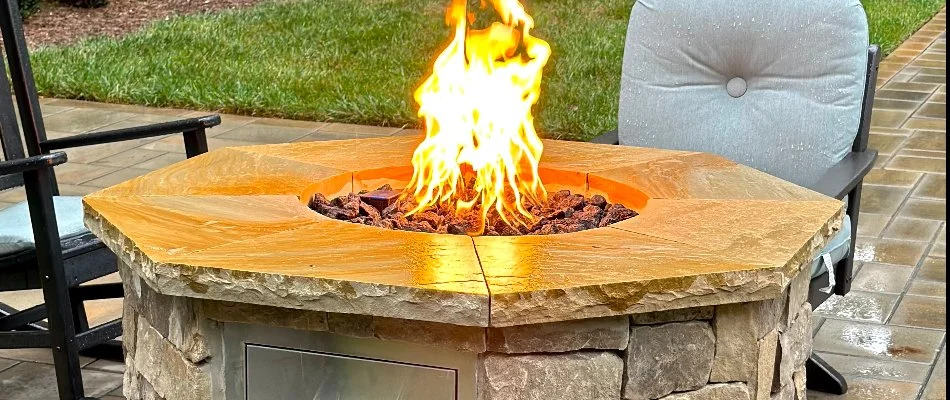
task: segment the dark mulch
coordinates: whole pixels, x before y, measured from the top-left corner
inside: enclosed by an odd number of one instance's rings
[[[477,210],[465,215],[458,215],[449,207],[427,210],[413,214],[408,214],[415,206],[414,202],[396,199],[397,192],[387,185],[375,191],[367,193],[352,193],[329,200],[320,193],[311,198],[310,209],[334,219],[389,229],[462,235],[509,236],[567,233],[602,227],[634,217],[639,214],[619,204],[609,204],[603,196],[597,195],[587,198],[581,194],[573,194],[566,189],[550,194],[544,204],[530,206],[529,211],[535,216],[533,225],[512,227],[507,225],[495,213],[490,214],[483,232],[479,230]],[[395,201],[388,204],[377,204],[379,197],[388,197]],[[383,192],[387,196],[376,196]]]
[[[164,19],[176,15],[192,14],[246,7],[259,3],[263,0],[111,0],[107,6],[89,9],[61,5],[53,1],[45,1],[38,12],[26,20],[24,24],[27,40],[32,48],[71,43],[87,38],[97,36],[117,37],[141,28],[152,21]]]

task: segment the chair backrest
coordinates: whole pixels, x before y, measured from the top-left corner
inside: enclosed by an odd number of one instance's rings
[[[619,110],[618,133],[620,144],[714,153],[806,187],[815,182],[823,172],[846,156],[852,149],[861,124],[869,59],[867,19],[859,0],[638,0],[632,9],[624,52]]]
[[[47,139],[37,92],[35,86],[18,6],[16,0],[0,0],[0,27],[7,64],[0,62],[0,128],[0,147],[2,147],[4,159],[22,158],[26,155],[38,155],[43,153],[39,144]],[[19,185],[19,177],[0,178],[0,190]],[[20,130],[17,125],[17,115],[19,113]],[[53,194],[57,192],[54,177]],[[9,78],[6,70],[5,66],[9,66]],[[26,154],[24,154],[23,142],[26,146]],[[12,106],[15,98],[17,107]],[[22,139],[20,134],[22,128]]]

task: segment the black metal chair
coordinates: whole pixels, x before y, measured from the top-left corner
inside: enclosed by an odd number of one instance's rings
[[[27,201],[0,211],[0,292],[20,290],[43,289],[44,303],[21,311],[0,303],[0,348],[52,348],[60,398],[71,400],[85,398],[78,358],[80,352],[93,357],[122,359],[121,345],[114,339],[121,335],[121,321],[117,319],[95,327],[89,327],[83,301],[123,297],[121,283],[82,285],[92,280],[117,272],[116,257],[102,242],[82,226],[82,210],[80,197],[60,196],[52,166],[65,163],[65,155],[51,151],[182,133],[187,156],[192,157],[207,152],[206,129],[220,124],[220,117],[216,115],[53,139],[47,139],[16,0],[4,0],[0,12],[0,26],[9,74],[0,61],[0,143],[4,161],[0,165],[0,191],[26,185]],[[17,122],[18,114],[22,137]]]
[[[684,0],[640,0],[634,7],[628,29],[621,88],[619,129],[597,136],[592,142],[720,153],[847,203],[846,225],[813,263],[808,300],[814,309],[834,294],[843,296],[850,291],[853,274],[855,244],[863,180],[874,164],[878,151],[867,148],[880,53],[877,45],[867,45],[867,23],[858,2],[816,0],[799,2],[765,1],[713,1],[701,4]],[[806,365],[808,389],[843,395],[848,389],[844,378],[814,353]],[[840,160],[806,158],[832,142],[846,147]],[[788,162],[798,155],[798,162]]]

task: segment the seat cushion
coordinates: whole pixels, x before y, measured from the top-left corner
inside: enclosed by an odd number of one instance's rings
[[[31,250],[35,247],[34,238],[28,204],[24,201],[0,211],[0,256]],[[83,224],[83,214],[82,197],[76,196],[55,196],[53,200],[59,233],[61,240],[70,239],[89,232]]]
[[[618,120],[618,141],[624,145],[715,153],[807,188],[850,152],[860,124],[867,68],[868,30],[865,14],[859,0],[707,0],[638,0],[632,8],[624,50]]]
[[[850,246],[852,239],[851,221],[850,216],[845,215],[841,230],[833,236],[829,243],[825,246],[814,260],[811,270],[811,278],[815,278],[827,271],[825,264],[822,260],[823,254],[829,254],[833,265],[839,262],[849,255],[850,251]]]

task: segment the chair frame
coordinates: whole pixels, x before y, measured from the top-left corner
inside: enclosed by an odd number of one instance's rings
[[[45,303],[20,311],[0,302],[0,348],[52,348],[60,399],[71,400],[85,398],[78,358],[80,352],[91,357],[123,360],[121,345],[115,338],[121,335],[121,318],[93,327],[89,327],[83,301],[124,297],[121,283],[80,285],[91,280],[117,272],[117,257],[92,233],[60,241],[52,199],[59,194],[53,166],[66,162],[65,153],[51,151],[176,134],[183,135],[186,156],[190,158],[208,152],[206,130],[220,124],[220,116],[214,115],[53,139],[47,137],[16,0],[2,0],[0,7],[0,31],[7,60],[0,63],[0,144],[4,161],[0,162],[0,191],[25,185],[37,250],[0,258],[0,291],[42,289]],[[17,122],[18,115],[23,134],[21,139]],[[8,81],[6,67],[10,68]],[[16,112],[12,101],[15,97]]]
[[[863,180],[873,167],[878,154],[877,150],[868,148],[871,119],[876,88],[880,51],[878,45],[869,45],[868,56],[861,116],[857,134],[852,145],[852,151],[843,159],[832,167],[813,185],[809,189],[840,200],[848,196],[847,213],[851,219],[852,238],[848,256],[835,265],[835,283],[833,293],[823,293],[821,289],[829,286],[829,273],[825,272],[810,281],[808,300],[814,310],[834,294],[842,296],[850,291],[853,275],[857,229],[858,224]],[[843,395],[847,390],[847,382],[838,372],[813,352],[806,365],[808,389]],[[590,141],[594,143],[619,145],[618,131],[614,130],[598,136]]]

